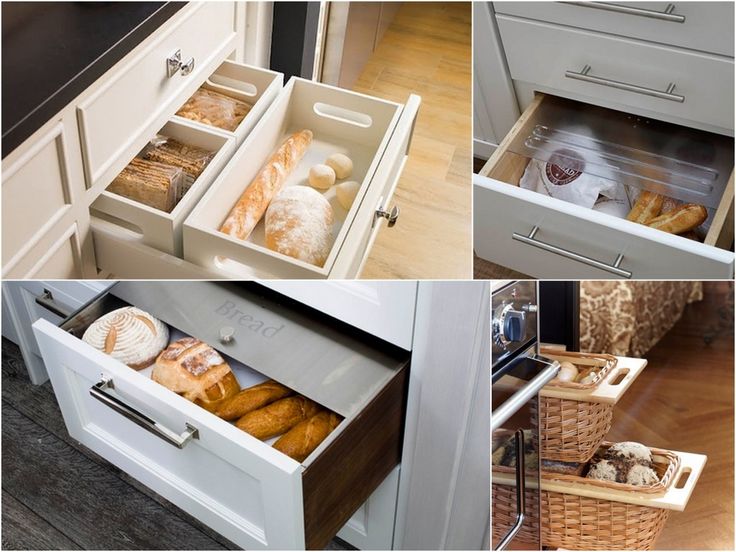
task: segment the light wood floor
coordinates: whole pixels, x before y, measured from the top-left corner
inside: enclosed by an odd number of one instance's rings
[[[706,284],[706,296],[703,302],[689,305],[682,318],[662,340],[645,355],[650,363],[617,406],[609,439],[613,441],[632,440],[663,448],[706,454],[709,461],[685,511],[672,513],[656,545],[659,550],[734,550],[734,354],[733,311],[728,311],[724,292],[728,293],[726,283]],[[709,346],[702,337],[711,331],[721,319],[728,328],[717,336]]]
[[[471,8],[470,3],[434,3],[404,2],[354,87],[353,90],[404,103],[411,93],[420,94],[422,98],[409,158],[393,199],[401,209],[401,216],[394,228],[381,230],[362,274],[362,278],[472,278],[471,227]]]

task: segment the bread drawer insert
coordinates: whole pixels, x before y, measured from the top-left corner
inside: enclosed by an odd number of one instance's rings
[[[235,10],[231,3],[203,3],[191,3],[178,13],[142,46],[112,69],[109,76],[87,96],[82,99],[77,109],[82,145],[84,167],[88,186],[92,187],[101,182],[105,185],[112,180],[152,134],[161,127],[235,48]],[[170,77],[167,73],[167,60],[179,50],[184,66]]]
[[[731,248],[733,237],[733,139],[624,114],[540,94],[533,101],[479,174],[474,176],[474,246],[478,256],[538,277],[559,278],[581,277],[686,278],[728,278],[733,274],[734,258]],[[709,225],[700,242],[639,224],[605,212],[584,207],[519,185],[526,170],[533,171],[532,157],[541,168],[549,160],[574,174],[590,174],[625,185],[626,201],[631,202],[642,187],[688,202],[695,201],[708,207],[708,219],[701,229]],[[557,126],[559,113],[564,113],[569,125]],[[697,160],[690,157],[694,152],[707,153]],[[669,134],[672,138],[666,142],[659,139]],[[649,132],[656,127],[659,133]]]
[[[644,2],[494,2],[494,10],[499,13],[629,37],[663,44],[676,46],[733,57],[734,51],[734,5],[728,2],[679,2],[675,4]]]
[[[497,17],[511,75],[514,80],[532,84],[539,91],[585,97],[598,104],[611,104],[697,123],[733,133],[734,103],[734,64],[731,58],[661,46],[599,33],[593,33],[541,22],[523,20],[507,16]]]
[[[118,283],[58,327],[42,319],[33,326],[70,434],[75,438],[242,547],[288,549],[323,548],[400,461],[409,354],[250,283],[217,284],[205,282],[132,282]],[[271,377],[343,416],[344,420],[301,464],[148,378],[149,368],[138,373],[77,338],[101,314],[132,303],[169,324],[173,339],[185,333],[215,346],[226,357],[243,388]],[[175,446],[129,419],[133,411],[163,429]],[[220,329],[227,326],[235,333],[227,345],[220,341]],[[101,392],[112,397],[116,410],[92,397]]]
[[[184,254],[186,259],[196,264],[238,274],[244,268],[249,276],[297,277],[316,278],[328,276],[345,249],[351,257],[364,252],[356,251],[353,225],[358,221],[368,228],[375,222],[377,203],[374,192],[389,188],[395,173],[394,167],[406,156],[420,98],[412,96],[406,106],[293,77],[284,88],[281,94],[241,146],[184,224]],[[285,181],[284,186],[308,185],[308,173],[312,166],[324,162],[329,155],[339,152],[348,155],[354,163],[352,175],[346,179],[357,181],[360,187],[350,209],[344,209],[337,200],[334,187],[323,193],[333,210],[332,244],[329,256],[321,267],[272,251],[265,246],[265,225],[262,218],[246,241],[221,233],[219,229],[231,209],[270,156],[289,135],[304,129],[312,130],[314,137],[304,156]],[[360,215],[367,210],[370,216]]]
[[[165,125],[158,134],[178,141],[189,146],[195,146],[215,153],[213,158],[170,213],[164,211],[112,192],[104,190],[91,206],[92,215],[107,218],[133,230],[139,234],[141,242],[166,253],[178,256],[182,256],[182,228],[183,222],[228,160],[235,149],[235,138],[229,133],[225,133],[211,127],[205,127],[181,118],[176,118]]]

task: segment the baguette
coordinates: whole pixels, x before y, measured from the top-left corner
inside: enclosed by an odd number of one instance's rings
[[[243,193],[228,215],[219,231],[242,240],[247,239],[262,217],[271,201],[281,189],[287,177],[296,166],[304,155],[314,136],[310,130],[303,130],[288,137],[279,148],[269,159]]]
[[[306,420],[299,423],[277,440],[272,447],[300,462],[304,461],[319,445],[339,424],[341,419],[337,414],[324,410]]]
[[[647,224],[648,221],[659,215],[663,205],[665,197],[650,191],[644,190],[639,195],[633,207],[626,218],[628,220],[642,224]]]
[[[302,396],[297,396],[281,399],[264,407],[249,413],[237,420],[236,426],[240,429],[259,439],[264,440],[283,434],[300,422],[311,417],[319,411],[320,407],[312,401]]]
[[[244,389],[226,401],[221,404],[215,412],[216,415],[226,420],[234,420],[240,418],[248,413],[263,407],[275,401],[291,395],[293,391],[273,380],[269,380],[260,384]]]
[[[675,210],[668,212],[653,219],[646,224],[649,226],[673,234],[682,234],[694,229],[701,225],[707,218],[707,211],[704,206],[696,204],[685,204]]]

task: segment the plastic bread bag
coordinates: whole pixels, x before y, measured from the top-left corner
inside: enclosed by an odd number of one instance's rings
[[[136,157],[127,165],[108,187],[108,191],[166,212],[171,212],[181,196],[181,190],[183,186],[184,174],[181,168]]]
[[[252,106],[242,101],[208,89],[200,88],[194,94],[176,113],[179,116],[230,131],[234,131],[250,110]]]
[[[187,145],[175,139],[160,135],[157,135],[142,152],[141,157],[148,160],[166,164],[182,169],[184,176],[184,184],[180,191],[181,194],[177,201],[185,194],[194,182],[202,173],[216,153],[196,146]]]

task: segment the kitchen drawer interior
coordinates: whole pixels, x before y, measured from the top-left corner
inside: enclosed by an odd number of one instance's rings
[[[166,323],[170,330],[169,343],[184,336],[193,336],[213,346],[229,364],[242,389],[271,378],[341,416],[341,422],[301,464],[305,542],[306,548],[323,547],[400,462],[406,394],[409,353],[251,282],[231,283],[191,282],[120,282],[79,310],[60,327],[78,339],[80,347],[92,347],[80,340],[85,330],[102,315],[125,306],[134,305]],[[222,433],[231,423],[201,409],[203,416],[211,416]],[[277,437],[262,442],[243,432],[254,448],[273,444]],[[150,378],[152,367],[136,372],[121,363],[123,369],[134,372],[134,378]],[[184,398],[171,392],[169,403],[174,411]],[[145,415],[155,420],[162,412],[146,412],[146,405],[135,404]],[[297,462],[283,454],[283,462]],[[229,338],[223,338],[223,331],[229,332]],[[184,426],[184,420],[178,420],[177,426]]]
[[[553,96],[538,94],[512,130],[488,175],[494,179],[588,207],[608,215],[625,218],[632,209],[641,190],[647,190],[675,200],[670,209],[682,203],[702,205],[707,211],[706,221],[684,236],[711,244],[715,244],[724,225],[725,214],[731,207],[733,195],[733,138],[705,132]],[[562,187],[580,177],[590,177],[574,191]]]

